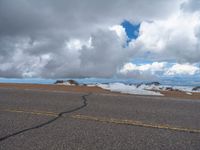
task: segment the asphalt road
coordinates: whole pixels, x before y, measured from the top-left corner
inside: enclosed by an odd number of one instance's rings
[[[170,98],[145,96],[121,95],[86,93],[80,93],[54,92],[30,90],[4,89],[0,89],[0,150],[59,150],[63,149],[66,150],[93,150],[97,149],[102,150],[110,150],[114,149],[125,150],[131,150],[135,149],[142,150],[176,150],[200,150],[200,100],[185,100]]]

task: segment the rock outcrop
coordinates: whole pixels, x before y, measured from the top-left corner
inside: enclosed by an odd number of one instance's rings
[[[197,86],[193,88],[192,91],[200,91],[200,86]]]
[[[68,80],[66,81],[62,80],[58,80],[53,84],[64,85],[75,85],[75,86],[79,85],[77,81],[73,80]]]
[[[181,92],[181,90],[173,88],[174,87],[166,87],[165,90],[168,91],[174,91]]]
[[[150,82],[148,83],[141,83],[137,85],[137,88],[143,85],[152,86],[152,85],[155,86],[159,86],[161,84],[158,82]]]
[[[63,84],[64,82],[64,80],[58,80],[53,84]]]
[[[67,80],[67,83],[71,85],[77,85],[75,86],[79,85],[77,81],[73,80]]]

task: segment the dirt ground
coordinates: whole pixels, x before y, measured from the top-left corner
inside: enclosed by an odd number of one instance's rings
[[[91,87],[87,86],[70,86],[62,85],[38,84],[30,84],[6,83],[0,83],[0,88],[9,88],[26,89],[44,90],[53,91],[60,91],[77,92],[91,92],[96,93],[113,94],[119,94],[121,93],[112,92],[108,91],[96,86]],[[200,93],[192,93],[192,95],[187,94],[186,92],[176,91],[158,91],[161,93],[165,96],[167,97],[171,97],[187,99],[196,99],[200,100]]]

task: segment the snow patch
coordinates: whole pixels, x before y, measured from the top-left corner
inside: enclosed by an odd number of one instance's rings
[[[183,86],[173,86],[167,85],[145,84],[132,84],[130,85],[122,83],[115,83],[101,84],[99,83],[94,86],[102,87],[101,88],[115,92],[125,93],[129,94],[146,95],[153,95],[164,96],[158,91],[171,91],[184,92],[189,95],[193,95],[191,94],[195,92],[200,92],[199,90],[195,91],[194,92],[193,87]]]
[[[137,86],[135,85],[126,85],[122,83],[111,83],[107,84],[97,84],[97,86],[101,87],[101,88],[115,92],[117,92],[129,94],[145,95],[155,95],[162,96],[164,95],[158,92],[151,91],[147,89],[146,89],[142,86],[141,86],[137,88]]]

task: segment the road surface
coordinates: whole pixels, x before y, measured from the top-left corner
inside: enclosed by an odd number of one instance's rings
[[[6,89],[0,88],[0,149],[3,150],[61,150],[93,150],[97,149],[102,150],[110,150],[114,149],[125,150],[131,149],[146,150],[159,150],[163,149],[176,150],[200,150],[200,100],[187,100],[171,98],[148,96],[122,95],[117,94],[87,93],[31,90],[13,89]]]

